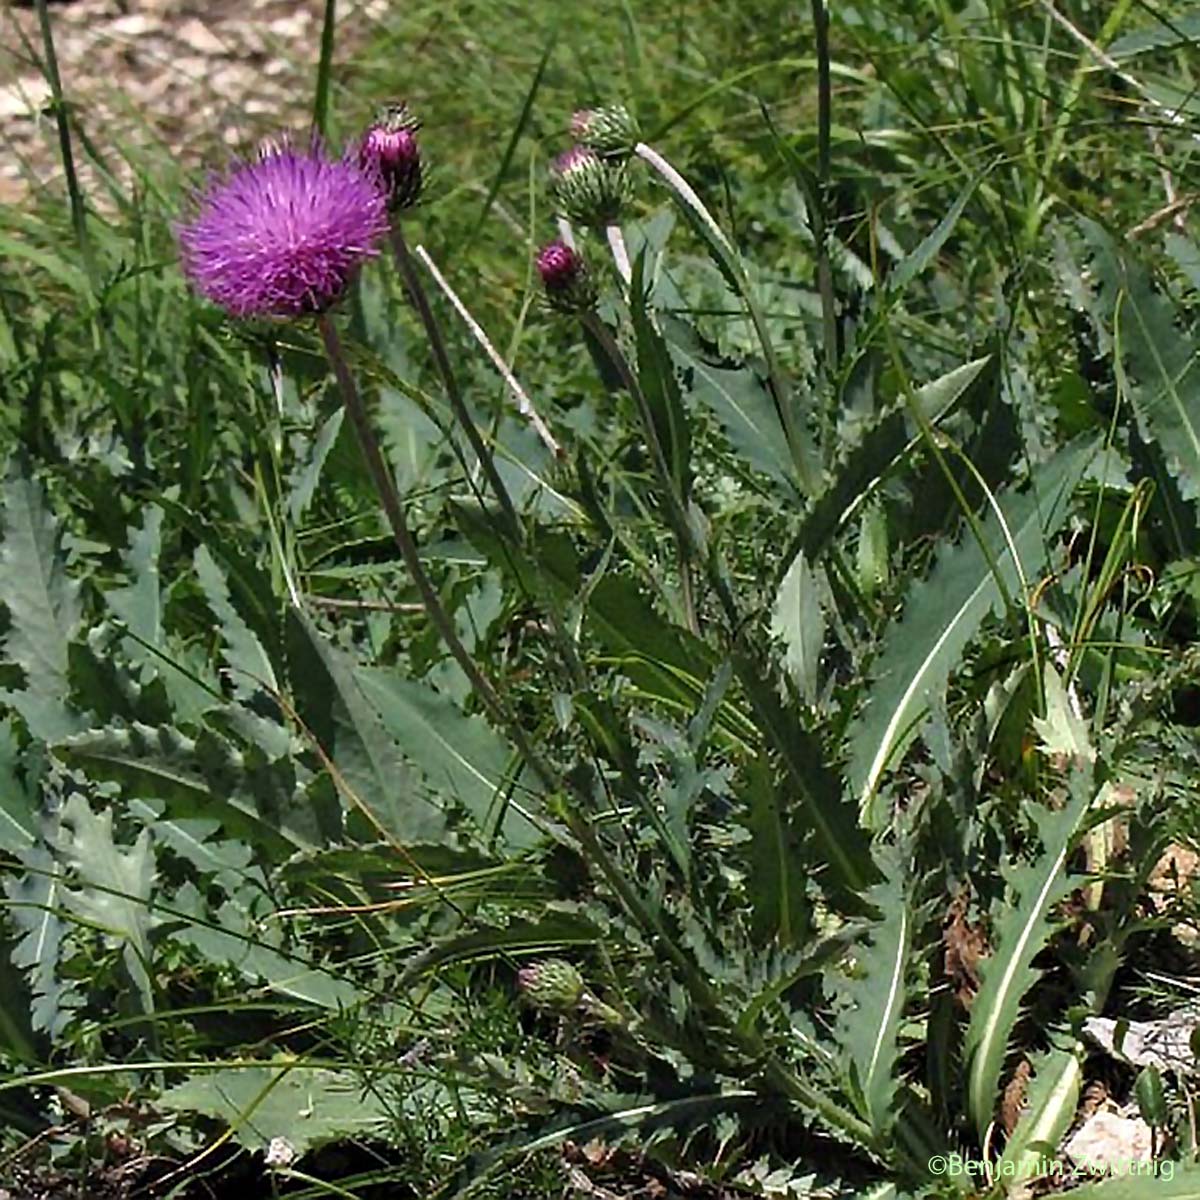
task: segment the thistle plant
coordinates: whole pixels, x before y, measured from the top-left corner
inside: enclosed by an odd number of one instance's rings
[[[603,157],[623,160],[632,155],[640,139],[639,127],[627,107],[619,103],[600,107],[577,110],[573,115],[569,124],[569,129],[576,142],[594,151]]]
[[[536,256],[536,266],[548,304],[557,311],[581,315],[594,309],[598,298],[598,290],[581,253],[561,240],[554,240],[543,247]]]

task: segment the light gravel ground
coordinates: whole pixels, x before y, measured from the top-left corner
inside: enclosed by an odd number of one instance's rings
[[[162,143],[188,164],[212,158],[221,144],[245,149],[264,133],[284,127],[301,128],[308,117],[319,47],[324,0],[73,0],[61,0],[50,7],[63,87],[86,134],[120,175],[120,147],[142,148]],[[23,205],[39,185],[53,186],[60,172],[55,124],[49,109],[49,89],[39,68],[41,44],[36,13],[28,3],[7,6],[0,0],[0,204]],[[390,0],[340,0],[338,59],[343,62],[356,40],[386,13]]]

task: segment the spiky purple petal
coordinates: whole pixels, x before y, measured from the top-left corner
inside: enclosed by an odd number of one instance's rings
[[[377,253],[376,244],[387,230],[387,200],[379,176],[348,159],[333,160],[317,144],[303,152],[285,145],[268,148],[257,161],[239,164],[226,177],[212,181],[201,198],[196,218],[177,230],[185,273],[199,292],[237,317],[266,316],[286,317],[324,311],[341,295],[361,261]]]

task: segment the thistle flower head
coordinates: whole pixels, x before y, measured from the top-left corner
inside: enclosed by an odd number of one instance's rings
[[[360,144],[359,161],[364,167],[378,172],[388,196],[389,209],[396,211],[412,207],[419,197],[423,181],[422,161],[416,134],[421,124],[405,103],[398,103],[382,108]]]
[[[535,261],[549,304],[559,311],[575,313],[589,311],[594,307],[597,297],[596,289],[582,256],[572,247],[559,239],[549,243],[540,250]]]
[[[568,1012],[576,1008],[584,995],[584,980],[576,968],[570,963],[560,959],[547,959],[525,966],[518,971],[517,980],[518,986],[526,1000],[535,1008],[555,1012]]]
[[[237,317],[267,316],[288,317],[324,311],[340,297],[362,260],[376,253],[376,244],[387,228],[387,201],[378,176],[351,161],[331,159],[317,143],[302,152],[285,143],[264,145],[255,161],[241,163],[223,178],[214,179],[200,198],[196,217],[177,229],[185,272],[196,290]]]
[[[560,212],[571,219],[592,226],[602,226],[616,220],[629,194],[628,176],[624,166],[607,162],[590,147],[581,144],[573,147],[556,158],[550,169],[550,181],[553,197]]]
[[[604,157],[626,157],[631,154],[639,139],[638,125],[625,105],[616,104],[580,110],[573,114],[570,124],[570,132],[577,141]]]

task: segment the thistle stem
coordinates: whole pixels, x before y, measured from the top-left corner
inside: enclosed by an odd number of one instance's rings
[[[606,238],[617,270],[625,289],[627,293],[632,283],[632,270],[624,237],[619,225],[612,223],[605,226]]]
[[[498,352],[482,327],[475,319],[439,269],[423,246],[418,245],[413,253],[421,261],[457,312],[497,370],[515,398],[519,412],[529,423],[548,450],[555,458],[563,458],[564,451],[536,410],[530,398],[503,358]]]
[[[45,74],[51,90],[61,157],[68,195],[72,224],[88,277],[94,288],[97,283],[96,268],[86,222],[86,209],[75,166],[69,119],[58,64],[51,23],[46,0],[35,0],[43,49]]]
[[[391,222],[390,237],[395,259],[410,298],[416,309],[426,333],[435,362],[453,412],[463,430],[492,491],[501,507],[513,537],[519,536],[520,524],[511,497],[498,472],[492,455],[484,443],[472,416],[466,406],[450,363],[446,347],[406,242],[398,218]]]
[[[506,732],[544,786],[556,791],[561,783],[556,772],[536,753],[524,732],[494,687],[467,651],[421,562],[417,545],[406,518],[404,506],[384,459],[348,364],[332,318],[326,312],[317,319],[325,350],[336,379],[345,409],[349,416],[403,561],[419,592],[425,609],[445,644],[491,717]]]

